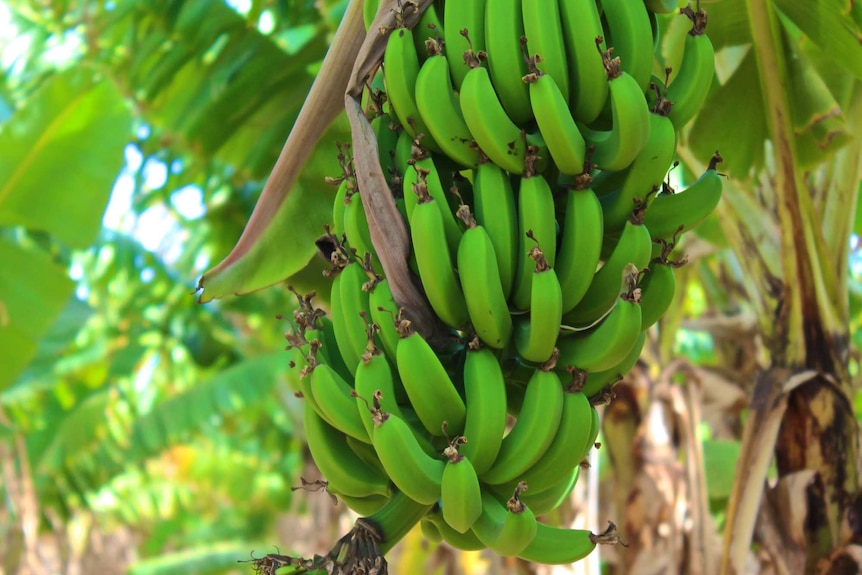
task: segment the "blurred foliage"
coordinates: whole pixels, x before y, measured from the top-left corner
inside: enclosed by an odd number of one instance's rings
[[[138,537],[136,573],[225,572],[255,549],[272,545],[275,518],[294,504],[292,490],[304,463],[304,444],[297,430],[297,402],[286,383],[287,362],[278,314],[290,311],[294,298],[283,286],[202,306],[194,296],[196,278],[210,263],[225,256],[239,236],[313,80],[346,2],[271,1],[230,4],[205,0],[127,1],[111,2],[10,2],[0,9],[8,34],[0,38],[3,69],[0,87],[0,306],[0,446],[18,462],[3,487],[12,490],[16,481],[33,481],[44,531],[96,512],[103,530],[126,524]],[[334,191],[323,183],[323,175],[337,174],[334,139],[347,139],[342,123],[324,141],[303,175],[307,204],[329,205]],[[8,506],[0,518],[5,530],[24,519],[15,491],[4,492]]]

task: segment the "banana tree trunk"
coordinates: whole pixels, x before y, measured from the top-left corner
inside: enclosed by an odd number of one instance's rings
[[[778,235],[781,256],[780,277],[771,276],[761,247],[743,238],[754,236],[731,229],[738,218],[724,218],[723,226],[748,272],[764,274],[769,290],[749,290],[755,307],[769,311],[759,318],[759,327],[770,355],[771,367],[757,378],[744,434],[736,481],[728,511],[722,574],[742,573],[753,535],[770,556],[780,573],[854,573],[862,571],[858,551],[847,547],[862,541],[862,501],[859,496],[859,428],[853,412],[852,390],[848,367],[849,349],[847,298],[847,267],[849,230],[855,210],[860,151],[858,141],[835,155],[829,171],[850,177],[820,183],[824,190],[813,190],[811,175],[798,168],[788,98],[792,97],[785,63],[781,56],[781,33],[774,3],[767,0],[746,0],[772,145],[772,170],[764,180],[761,194],[772,198],[772,216]],[[779,476],[775,487],[766,487],[766,472],[773,455]],[[818,195],[845,208],[828,210],[813,201]],[[859,118],[859,104],[847,116]],[[827,235],[845,239],[837,242],[826,240]]]
[[[682,360],[672,361],[655,379],[643,365],[633,370],[615,389],[615,398],[604,411],[602,449],[606,449],[613,468],[612,492],[614,516],[625,516],[620,534],[628,547],[614,549],[613,573],[642,574],[652,573],[699,575],[717,574],[720,543],[713,518],[709,512],[703,454],[696,430],[700,421],[701,392],[692,366]],[[670,379],[680,373],[685,374],[691,383],[684,386],[673,384]]]

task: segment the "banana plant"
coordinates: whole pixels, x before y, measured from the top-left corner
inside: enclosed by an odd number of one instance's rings
[[[832,569],[857,571],[844,563],[861,532],[852,518],[859,510],[859,428],[854,411],[854,390],[850,370],[849,250],[862,174],[862,146],[858,137],[862,124],[862,13],[860,6],[825,0],[725,0],[709,5],[710,31],[717,52],[718,75],[704,106],[684,135],[680,156],[694,174],[705,167],[697,161],[718,147],[725,154],[725,198],[715,216],[729,250],[768,355],[767,366],[754,380],[736,473],[727,511],[721,569],[722,574],[741,573],[753,540],[765,548],[784,573],[821,573]],[[806,503],[794,513],[774,505],[778,496]],[[766,475],[773,461],[777,467],[778,484],[768,488]]]
[[[862,12],[858,4],[832,0],[723,0],[707,3],[719,72],[703,108],[682,133],[680,155],[690,173],[702,173],[705,167],[697,158],[708,158],[716,147],[722,150],[728,179],[717,219],[720,238],[732,251],[769,357],[769,367],[756,377],[726,521],[722,573],[740,572],[754,538],[791,572],[815,573],[825,561],[837,561],[843,550],[861,535],[852,518],[859,511],[858,438],[849,365],[849,247],[859,190],[862,148],[856,135],[862,127],[862,46]],[[342,109],[348,111],[358,163],[373,161],[376,151],[373,135],[359,113],[358,96],[369,69],[378,63],[383,43],[363,31],[363,1],[352,0],[302,111],[239,242],[227,258],[201,278],[202,301],[260,288],[281,278],[248,278],[247,272],[261,259],[276,257],[277,240],[288,220],[277,218],[314,143]],[[406,272],[406,240],[401,230],[387,236],[370,220],[373,240],[389,278]],[[779,518],[767,503],[774,494],[765,484],[770,462],[776,461],[781,491],[806,503],[806,512]],[[799,548],[793,548],[791,536],[777,541],[754,535],[758,510],[776,524],[790,525],[789,531],[802,539]],[[394,280],[396,301],[421,314],[423,299],[410,291],[410,282]],[[371,30],[379,29],[391,15],[397,0],[383,1]],[[671,23],[663,37],[665,42],[679,41]],[[380,181],[363,182],[367,189],[381,188]],[[380,205],[384,214],[392,205]]]

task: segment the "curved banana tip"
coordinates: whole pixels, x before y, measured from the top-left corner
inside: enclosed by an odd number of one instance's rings
[[[707,168],[707,170],[716,170],[717,164],[724,162],[723,158],[717,149],[711,158]]]
[[[590,539],[594,544],[607,545],[614,545],[619,544],[627,548],[630,546],[620,538],[616,525],[612,521],[608,521],[608,527],[601,534],[591,534]]]

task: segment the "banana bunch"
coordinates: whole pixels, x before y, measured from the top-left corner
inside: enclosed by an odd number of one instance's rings
[[[359,513],[371,516],[384,535],[409,521],[420,521],[425,535],[465,550],[489,548],[500,554],[551,564],[572,563],[600,544],[616,541],[613,527],[601,534],[551,527],[535,520],[566,501],[600,430],[595,404],[608,400],[608,390],[636,364],[649,330],[671,306],[675,289],[673,251],[681,234],[700,224],[719,203],[722,188],[717,151],[703,176],[678,193],[664,179],[674,164],[677,135],[700,108],[713,81],[713,50],[705,31],[707,14],[698,7],[678,11],[692,22],[678,71],[668,69],[663,80],[652,74],[660,15],[675,11],[675,0],[434,0],[414,28],[398,27],[388,32],[382,66],[364,103],[377,139],[379,164],[411,235],[410,267],[448,337],[427,341],[398,308],[371,241],[362,193],[346,147],[338,154],[342,169],[332,213],[333,225],[319,244],[332,264],[329,316],[301,295],[289,339],[298,392],[304,399],[304,424],[309,449],[327,483],[327,489]],[[365,0],[366,24],[373,21],[378,2]],[[398,11],[416,10],[416,2],[401,0]]]
[[[619,294],[626,289],[625,271],[630,265],[643,274],[659,250],[652,242],[669,241],[699,224],[715,207],[721,195],[717,153],[703,177],[679,194],[663,181],[674,160],[677,134],[701,106],[713,79],[713,50],[706,32],[706,13],[697,7],[680,10],[692,23],[678,73],[668,69],[664,82],[651,74],[659,15],[671,12],[673,2],[616,0],[465,0],[429,5],[415,28],[396,28],[389,33],[381,73],[385,97],[373,122],[385,123],[389,131],[378,140],[382,168],[393,176],[393,191],[410,228],[413,251],[411,264],[436,315],[453,331],[476,334],[484,344],[530,365],[547,362],[559,338],[571,340],[562,347],[561,366],[599,373],[616,367],[610,360],[588,361],[567,351],[594,337],[606,338],[611,326],[599,331],[599,323],[636,325],[632,314],[612,313]],[[627,332],[624,343],[606,353],[607,358],[625,359],[639,338]],[[362,254],[366,242],[347,233],[347,240]],[[411,2],[403,2],[399,10],[416,9]]]
[[[548,563],[571,563],[584,557],[600,542],[615,542],[614,530],[597,536],[588,531],[556,528],[539,523],[536,518],[555,509],[567,498],[578,478],[580,467],[600,432],[598,414],[583,391],[584,373],[564,380],[555,369],[559,351],[554,349],[548,361],[530,370],[516,413],[509,401],[508,381],[498,354],[476,337],[460,348],[441,355],[396,312],[390,319],[398,338],[393,356],[384,351],[382,331],[375,323],[366,324],[364,349],[355,368],[349,370],[340,350],[337,321],[313,306],[311,296],[299,296],[299,308],[294,313],[294,329],[287,334],[299,394],[304,400],[303,423],[308,448],[325,481],[326,490],[362,515],[382,515],[379,526],[386,534],[388,523],[402,520],[383,511],[399,497],[420,507],[424,531],[463,550],[489,548],[503,555]],[[386,281],[376,277],[359,290],[365,300]],[[344,282],[350,265],[365,271],[364,263],[354,262],[335,269]],[[347,248],[340,244],[331,259],[337,262]],[[352,309],[363,320],[363,309]],[[517,413],[514,426],[507,423]]]

